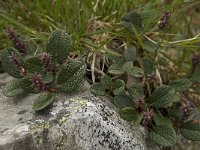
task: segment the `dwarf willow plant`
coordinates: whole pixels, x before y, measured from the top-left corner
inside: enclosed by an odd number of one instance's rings
[[[8,37],[12,42],[15,48],[6,48],[0,52],[0,57],[1,63],[3,68],[7,73],[15,78],[4,86],[2,89],[3,94],[8,97],[18,96],[24,93],[40,93],[39,97],[35,101],[32,108],[36,111],[40,111],[50,105],[55,99],[57,92],[63,92],[68,93],[74,90],[84,83],[84,75],[86,70],[86,66],[83,61],[75,60],[69,60],[68,58],[72,45],[72,41],[69,35],[65,31],[61,30],[57,30],[53,31],[50,35],[47,43],[45,52],[38,54],[34,55],[35,49],[30,50],[31,48],[29,44],[25,42],[17,36],[15,34],[12,30],[8,30]],[[34,47],[37,48],[37,46]]]
[[[133,35],[134,42],[130,43],[124,51],[121,57],[119,57],[108,55],[108,59],[112,61],[112,63],[108,68],[106,75],[102,75],[99,82],[94,83],[91,87],[91,91],[96,95],[102,96],[108,94],[113,97],[113,102],[119,109],[119,113],[123,119],[137,123],[146,128],[149,132],[149,139],[160,145],[165,147],[172,146],[176,143],[176,134],[180,133],[186,138],[195,141],[200,141],[200,120],[192,120],[190,116],[191,116],[195,109],[195,104],[189,101],[186,96],[189,90],[195,90],[196,85],[200,83],[200,55],[194,55],[192,59],[192,74],[178,77],[165,81],[162,80],[163,75],[159,70],[159,66],[163,66],[158,62],[159,45],[156,43],[143,36],[145,32],[145,20],[142,19],[142,16],[135,12],[130,12],[122,17],[121,21],[121,25],[125,27],[125,30],[129,32]],[[158,30],[164,30],[168,24],[170,13],[166,12],[162,16],[157,26]]]

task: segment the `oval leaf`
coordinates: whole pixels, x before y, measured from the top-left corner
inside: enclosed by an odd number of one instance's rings
[[[171,102],[174,97],[175,93],[175,91],[172,87],[167,85],[162,85],[164,86],[161,86],[156,89],[155,90],[152,94],[152,96],[150,98],[150,102],[153,106],[157,107],[161,107],[162,108],[168,106]]]
[[[55,98],[56,94],[57,93],[51,93],[43,92],[45,93],[41,93],[39,96],[39,97],[36,98],[34,104],[33,103],[33,108],[35,111],[39,111],[45,108],[53,102]]]
[[[188,122],[187,122],[183,124],[180,128],[180,131],[183,136],[187,139],[195,141],[199,141],[200,139],[200,120],[193,120]]]
[[[21,85],[20,80],[17,80],[15,79],[9,82],[4,86],[2,88],[2,92],[5,96],[10,97],[16,96],[21,94],[25,91],[21,88]]]
[[[126,61],[130,61],[134,62],[134,61],[136,57],[136,52],[137,52],[135,47],[133,46],[128,47],[126,50],[125,48],[124,55]]]
[[[128,96],[124,95],[118,95],[114,97],[114,102],[117,107],[121,109],[126,107],[130,107],[135,108],[135,104]]]
[[[173,81],[169,84],[169,85],[173,87],[177,92],[185,91],[186,90],[191,86],[192,82],[190,80],[186,79],[178,79]]]
[[[60,63],[62,63],[66,58],[67,60],[67,57],[70,52],[71,46],[72,46],[72,42],[71,38],[68,33],[63,30],[56,30],[52,32],[49,37],[46,49],[46,51],[52,55],[54,60],[55,60]]]
[[[131,107],[126,107],[122,109],[119,111],[120,116],[124,119],[128,121],[137,121],[137,120],[139,117],[135,109]]]
[[[153,132],[152,130],[149,134],[149,136],[150,140],[151,140],[160,145],[168,147],[169,146],[173,146],[176,142],[176,135],[175,131],[172,127],[168,126],[160,125],[162,126],[156,126]]]

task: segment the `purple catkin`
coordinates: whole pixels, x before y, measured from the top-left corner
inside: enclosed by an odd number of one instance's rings
[[[151,119],[152,119],[154,113],[153,109],[149,110],[145,111],[147,112],[143,112],[142,125],[146,127]]]
[[[16,56],[16,54],[12,52],[10,56],[11,57],[9,57],[11,62],[16,65],[22,75],[23,75],[24,71],[24,69],[21,62]]]
[[[37,91],[42,91],[46,90],[45,84],[43,82],[40,74],[35,74],[31,79],[32,85],[35,89]]]
[[[11,40],[14,47],[15,48],[21,53],[26,53],[26,46],[25,42],[20,39],[19,40],[19,36],[18,38],[15,33],[12,29],[8,29],[7,31],[7,35],[10,40]]]
[[[158,21],[158,26],[159,30],[162,30],[167,26],[170,15],[170,13],[168,12],[167,12],[163,13],[163,14],[159,22]]]
[[[136,99],[135,104],[136,102],[136,107],[138,108],[142,108],[144,105],[144,96],[141,96],[143,97],[138,97],[140,98]]]
[[[41,56],[41,59],[42,63],[47,71],[47,72],[52,73],[53,71],[53,64],[51,55],[47,53],[43,53]]]
[[[192,111],[194,107],[193,107],[191,103],[186,103],[188,104],[183,104],[181,108],[181,109],[183,116],[183,117],[187,117]]]

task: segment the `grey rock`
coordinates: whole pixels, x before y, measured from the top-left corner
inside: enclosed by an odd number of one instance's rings
[[[109,98],[103,97],[99,98],[92,95],[89,89],[90,85],[87,83],[77,91],[69,94],[58,94],[57,98],[52,107],[39,113],[35,113],[32,109],[32,104],[38,95],[30,95],[22,97],[12,98],[8,98],[2,95],[2,90],[0,90],[0,150],[147,150],[156,149],[155,145],[150,145],[146,140],[145,130],[141,127],[121,119],[117,112],[117,108],[110,102]],[[6,74],[3,79],[1,74],[0,81],[1,85],[5,84],[5,78],[8,82],[11,78],[8,79]]]

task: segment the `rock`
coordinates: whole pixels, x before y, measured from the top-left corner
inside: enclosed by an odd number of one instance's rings
[[[147,150],[156,149],[155,145],[149,145],[144,138],[146,138],[144,129],[121,119],[117,112],[117,108],[112,104],[108,98],[102,97],[101,99],[92,95],[89,89],[89,84],[85,82],[85,86],[73,93],[68,94],[58,94],[57,98],[52,107],[39,113],[34,112],[31,107],[34,100],[38,95],[33,95],[31,94],[27,96],[14,98],[8,98],[2,95],[2,91],[0,89],[0,108],[1,112],[0,117],[0,150]],[[9,80],[6,75],[4,78],[0,78],[0,80]],[[0,81],[2,84],[6,82]]]

